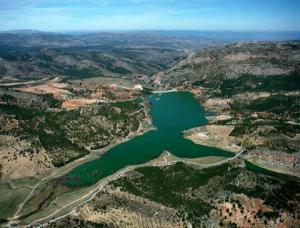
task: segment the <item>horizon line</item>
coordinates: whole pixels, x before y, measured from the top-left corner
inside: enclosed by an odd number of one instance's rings
[[[9,32],[28,31],[37,32],[54,33],[58,33],[79,32],[141,32],[145,31],[148,32],[165,31],[192,32],[222,32],[243,33],[300,33],[300,30],[212,30],[192,29],[88,29],[68,30],[47,30],[31,29],[26,28],[22,29],[0,30],[0,32]]]

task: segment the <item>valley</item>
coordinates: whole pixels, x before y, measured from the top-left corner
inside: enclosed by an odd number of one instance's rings
[[[300,173],[299,97],[300,47],[299,42],[245,42],[229,44],[222,41],[167,37],[155,34],[94,34],[89,36],[53,35],[34,33],[30,38],[25,34],[16,35],[14,40],[6,39],[13,34],[0,34],[0,159],[1,183],[0,212],[1,224],[6,226],[93,227],[190,227],[217,226],[249,227],[253,226],[268,227],[280,226],[295,227],[299,224],[299,193],[298,189]]]

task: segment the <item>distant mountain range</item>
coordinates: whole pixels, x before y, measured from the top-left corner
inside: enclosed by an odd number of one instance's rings
[[[100,32],[94,31],[81,31],[59,32],[47,32],[35,30],[14,30],[10,31],[4,31],[0,32],[0,45],[34,46],[79,46],[112,45],[127,45],[131,44],[140,45],[147,45],[159,47],[174,47],[174,42],[176,43],[176,47],[184,49],[198,49],[204,46],[206,42],[228,42],[251,41],[275,41],[300,40],[300,32],[296,31],[280,32],[244,32],[222,31],[199,31],[177,30],[164,30],[142,31],[104,31]]]
[[[199,49],[207,45],[208,42],[211,43],[213,42],[213,46],[217,45],[214,40],[205,38],[197,37],[197,39],[193,36],[188,35],[184,37],[177,35],[177,33],[173,33],[154,31],[156,32],[147,31],[139,32],[135,31],[117,32],[73,32],[61,33],[45,32],[33,30],[19,30],[15,31],[0,32],[0,45],[7,45],[27,47],[58,47],[81,46],[114,46],[120,47],[131,46],[165,48],[188,49]]]

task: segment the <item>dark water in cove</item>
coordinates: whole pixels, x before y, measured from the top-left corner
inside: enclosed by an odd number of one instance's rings
[[[166,150],[179,157],[188,158],[193,158],[207,156],[225,156],[229,157],[234,156],[233,153],[215,148],[211,148],[194,144],[192,141],[184,139],[182,131],[206,124],[205,111],[193,97],[191,93],[185,92],[175,92],[173,93],[167,93],[160,95],[152,95],[150,99],[152,104],[151,112],[153,123],[157,129],[149,132],[141,136],[136,137],[129,141],[118,145],[109,150],[101,158],[83,164],[75,168],[66,176],[68,180],[64,184],[80,186],[92,184],[104,177],[112,174],[128,165],[138,164],[146,162],[159,156],[162,152]]]

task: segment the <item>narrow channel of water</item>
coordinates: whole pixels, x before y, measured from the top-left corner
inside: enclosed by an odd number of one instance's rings
[[[285,181],[294,181],[298,182],[300,181],[298,177],[292,176],[288,174],[283,174],[272,171],[258,166],[252,163],[245,160],[245,167],[249,170],[256,173],[263,174],[269,176],[271,176],[278,179]]]
[[[131,140],[118,145],[109,150],[99,159],[85,163],[75,168],[66,176],[67,180],[64,184],[79,186],[93,184],[100,179],[112,174],[128,165],[140,164],[146,162],[159,156],[162,152],[166,150],[178,157],[189,158],[193,158],[207,156],[218,156],[231,157],[235,154],[220,149],[207,147],[194,144],[192,141],[184,139],[182,131],[199,126],[203,125],[207,123],[204,110],[196,99],[195,100],[192,94],[187,92],[173,92],[175,93],[155,94],[150,97],[152,106],[151,111],[153,122],[157,129],[140,136],[136,137]]]

